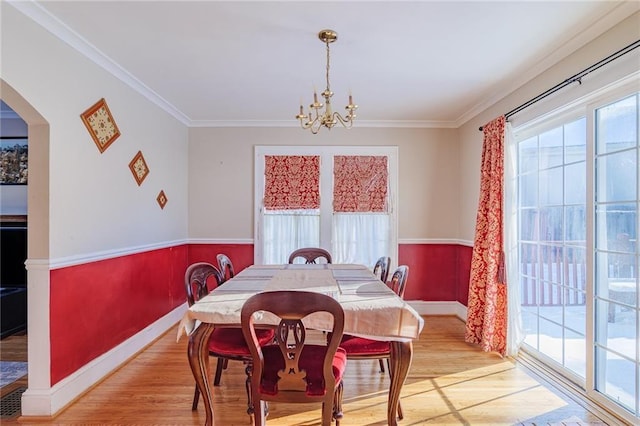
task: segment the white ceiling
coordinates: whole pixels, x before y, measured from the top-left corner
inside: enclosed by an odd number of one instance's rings
[[[301,101],[306,107],[312,100],[314,85],[320,93],[325,87],[326,49],[316,34],[326,27],[338,32],[338,40],[331,45],[331,84],[334,109],[342,111],[350,91],[359,107],[357,125],[368,126],[400,125],[456,127],[640,8],[640,2],[584,1],[263,1],[59,1],[9,2],[149,97],[189,126],[293,126]]]

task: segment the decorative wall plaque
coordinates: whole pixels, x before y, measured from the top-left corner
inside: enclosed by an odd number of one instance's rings
[[[103,98],[80,115],[82,120],[88,130],[99,150],[102,154],[120,135],[119,130],[112,116],[104,98]]]
[[[166,205],[168,200],[164,191],[162,190],[161,190],[157,197],[157,201],[161,208],[162,209],[164,209],[165,205]]]
[[[137,153],[129,164],[129,167],[139,187],[143,181],[149,173],[149,169],[143,156],[141,150]]]

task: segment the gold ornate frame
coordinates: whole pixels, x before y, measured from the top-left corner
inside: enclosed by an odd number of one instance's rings
[[[134,157],[129,164],[129,167],[139,187],[149,173],[149,169],[141,151],[138,151]]]
[[[168,201],[168,199],[164,191],[165,190],[161,190],[157,197],[157,201],[161,208],[163,210]]]
[[[104,98],[103,98],[81,114],[82,120],[99,150],[101,154],[120,136],[120,132],[115,122]]]

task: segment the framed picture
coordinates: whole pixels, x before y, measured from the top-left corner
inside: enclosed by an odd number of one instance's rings
[[[166,195],[164,191],[162,190],[161,190],[157,197],[157,201],[161,209],[164,209],[165,205],[166,205],[168,200]]]
[[[99,150],[101,154],[120,136],[120,132],[113,118],[104,98],[103,98],[80,115],[82,120]]]
[[[25,185],[28,183],[28,141],[27,137],[0,137],[0,184]]]
[[[143,156],[141,151],[138,151],[134,157],[129,164],[129,167],[139,187],[149,173],[149,169]]]

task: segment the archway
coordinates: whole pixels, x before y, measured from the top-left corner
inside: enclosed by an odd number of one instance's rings
[[[0,78],[0,98],[8,105],[27,123],[28,129],[29,159],[29,178],[27,198],[28,235],[27,246],[27,282],[28,312],[27,316],[28,354],[28,388],[22,397],[22,415],[51,415],[51,407],[49,311],[49,146],[49,124],[28,101],[5,81]]]

